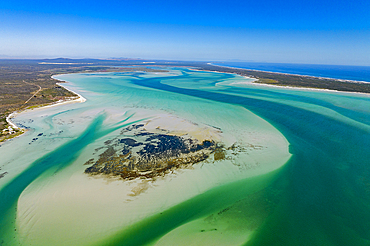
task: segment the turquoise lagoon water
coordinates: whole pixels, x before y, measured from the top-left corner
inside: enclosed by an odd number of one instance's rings
[[[229,74],[201,72],[180,68],[169,68],[169,73],[114,73],[62,75],[57,78],[72,82],[66,85],[86,97],[85,103],[60,106],[21,114],[13,121],[30,129],[25,135],[4,144],[0,149],[2,172],[8,172],[0,181],[0,245],[187,245],[370,245],[370,104],[368,95],[306,90],[294,90],[249,84],[247,79]],[[127,187],[121,180],[99,182],[105,178],[85,178],[83,164],[103,142],[117,135],[119,130],[132,124],[154,118],[160,112],[176,115],[195,123],[208,125],[223,130],[224,142],[257,143],[269,145],[264,152],[252,151],[235,159],[212,163],[197,164],[194,170],[179,171],[177,175],[150,183],[150,188],[129,200],[116,200]],[[100,188],[108,191],[99,193]]]

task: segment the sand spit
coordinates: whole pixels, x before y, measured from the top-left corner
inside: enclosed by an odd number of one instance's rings
[[[239,70],[237,69],[244,70],[249,70],[253,71],[269,73],[276,74],[290,75],[294,76],[309,77],[321,79],[326,80],[324,79],[335,80],[342,82],[357,83],[370,83],[367,81],[361,81],[355,80],[341,79],[326,77],[315,76],[309,75],[294,74],[290,73],[276,72],[260,70],[255,69],[243,68],[232,67],[219,65],[208,63],[206,64],[209,65],[220,67],[229,68]]]
[[[48,105],[37,107],[31,109],[27,109],[20,111],[16,111],[8,115],[6,118],[7,123],[13,128],[18,129],[22,129],[10,120],[14,118],[18,115],[22,113],[29,112],[27,111],[34,110],[43,109],[52,107],[59,106],[67,104],[76,103],[81,103],[86,101],[86,99],[81,95],[71,90],[66,87],[61,83],[58,83],[56,84],[71,92],[77,95],[77,99],[76,97],[72,97],[57,101]],[[24,130],[27,130],[25,129],[21,128]]]
[[[297,90],[302,91],[308,91],[327,92],[349,94],[353,95],[354,94],[370,97],[370,93],[355,92],[341,91],[337,90],[325,89],[314,88],[300,87],[296,87],[281,85],[280,86],[278,85],[267,84],[263,83],[247,81],[244,82],[242,81],[238,82],[235,82],[228,85],[248,85],[265,87],[269,87],[281,89]],[[242,76],[249,80],[254,79],[246,76]],[[361,83],[369,83],[367,82],[358,82]],[[347,81],[345,82],[349,82],[351,81]]]
[[[76,97],[71,97],[60,100],[47,105],[36,107],[34,107],[19,111],[15,111],[10,114],[6,117],[6,122],[10,125],[12,129],[18,130],[21,132],[19,132],[13,136],[11,134],[8,139],[4,140],[4,142],[0,142],[0,145],[5,142],[15,137],[18,137],[22,135],[28,130],[26,129],[16,125],[12,120],[14,118],[18,115],[22,113],[25,113],[31,111],[50,108],[52,107],[64,105],[74,103],[81,103],[86,101],[86,99],[81,95],[69,89],[60,83],[56,83],[56,84],[73,93],[77,95],[77,99]]]
[[[347,94],[351,95],[356,94],[358,95],[370,97],[369,93],[357,92],[342,91],[329,89],[311,88],[305,87],[297,87],[281,85],[277,85],[255,82],[253,82],[259,80],[248,76],[236,75],[242,77],[248,80],[249,81],[244,81],[236,82],[228,84],[230,86],[231,85],[250,85],[255,86],[268,87],[293,90],[307,91],[330,92]],[[331,78],[325,77],[319,77],[306,75],[292,74],[277,72],[273,72],[260,70],[250,69],[245,69],[247,70],[276,74],[290,75],[294,76],[309,77],[316,78],[324,80],[335,80],[339,82],[356,83],[368,83],[370,82],[362,81],[348,80]],[[206,63],[209,65],[227,68],[238,69],[244,69],[242,68],[237,68],[225,66],[217,65],[210,63]],[[231,74],[228,72],[214,71],[210,71],[208,72],[225,73]],[[228,85],[227,84],[222,82],[217,84],[224,85]],[[199,70],[202,71],[207,71],[209,70]],[[230,73],[233,74],[235,73]]]

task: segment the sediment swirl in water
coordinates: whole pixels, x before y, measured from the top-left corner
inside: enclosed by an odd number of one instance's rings
[[[55,148],[37,154],[50,153],[30,163],[21,164],[21,159],[5,145],[0,151],[7,151],[6,163],[2,163],[2,172],[9,172],[1,180],[0,199],[7,202],[1,204],[1,240],[6,244],[62,245],[68,243],[86,245],[174,245],[195,244],[228,245],[368,245],[370,232],[370,188],[370,154],[367,148],[370,144],[370,110],[368,96],[271,88],[234,83],[244,79],[233,75],[192,71],[184,69],[171,69],[169,73],[156,74],[140,73],[81,75],[68,75],[63,77],[79,86],[88,102],[70,107],[64,114],[43,111],[18,116],[17,120],[38,130],[7,144],[21,147],[26,156],[43,145]],[[84,173],[84,163],[90,159],[93,152],[107,141],[118,137],[121,130],[129,125],[142,123],[157,116],[159,111],[177,115],[204,128],[203,124],[222,131],[218,138],[228,146],[241,146],[244,152],[216,162],[200,162],[191,169],[181,170],[154,180],[139,179],[128,181],[91,178]],[[216,137],[215,133],[195,130],[188,125],[172,124],[172,130],[181,135],[181,130]],[[21,172],[17,175],[11,165],[19,165]],[[38,134],[40,129],[44,134],[31,144],[33,138]],[[34,122],[27,121],[32,114]],[[56,138],[63,142],[59,147]],[[275,129],[283,133],[283,138]]]

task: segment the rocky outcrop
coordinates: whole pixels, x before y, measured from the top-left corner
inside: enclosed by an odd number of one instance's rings
[[[97,160],[91,159],[84,164],[89,165],[93,164],[85,170],[85,173],[92,175],[103,174],[119,176],[125,179],[133,179],[139,177],[144,177],[149,178],[163,175],[171,170],[176,168],[189,166],[207,159],[211,154],[216,153],[219,158],[223,157],[217,144],[212,140],[203,140],[202,142],[189,136],[178,136],[167,133],[154,133],[146,131],[143,125],[133,125],[122,130],[120,137],[105,142],[105,151],[99,155]]]

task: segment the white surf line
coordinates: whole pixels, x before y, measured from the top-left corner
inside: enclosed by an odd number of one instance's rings
[[[6,117],[6,122],[14,129],[21,129],[16,125],[9,119],[14,118],[15,114],[16,116],[16,111],[10,114]]]
[[[205,71],[220,73],[225,73],[232,74],[243,77],[247,79],[253,79],[255,80],[250,82],[232,83],[235,84],[245,84],[257,86],[263,86],[270,87],[293,90],[310,91],[316,91],[329,92],[349,94],[358,94],[358,95],[370,97],[370,94],[365,92],[343,91],[331,89],[316,88],[304,87],[297,86],[297,87],[282,85],[277,85],[264,83],[254,82],[259,80],[256,78],[250,77],[243,75],[236,74],[232,72],[224,72],[208,70],[202,70]],[[287,75],[315,78],[325,80],[335,80],[340,82],[355,83],[361,83],[365,84],[370,82],[364,81],[347,80],[325,77],[321,77],[306,75],[292,74],[277,72],[272,72],[268,71],[251,69],[243,68],[238,68],[218,65],[210,63],[206,63],[209,65],[226,68],[245,70],[249,70],[253,71],[269,73]],[[203,71],[201,70],[196,70],[199,71]],[[216,85],[218,84],[217,82]]]
[[[80,102],[85,102],[86,100],[83,96],[65,87],[59,83],[55,83],[58,85],[69,91],[74,94],[78,96],[78,98],[72,100],[68,99],[68,98],[64,100],[60,100],[56,102],[49,105],[44,106],[37,108],[40,109],[47,108],[51,107],[58,106],[71,103]],[[25,109],[25,110],[18,112],[19,111],[15,111],[10,114],[6,117],[6,122],[14,129],[21,129],[25,131],[26,129],[18,127],[18,126],[10,120],[20,113],[26,112],[31,109]],[[27,102],[35,95],[37,94],[35,93]],[[57,79],[57,80],[62,81],[62,80]],[[42,89],[41,86],[40,89]]]
[[[258,72],[262,72],[276,74],[288,75],[304,77],[321,79],[324,80],[335,80],[340,82],[355,83],[366,83],[364,84],[370,83],[369,81],[354,80],[346,79],[342,79],[327,77],[318,76],[310,75],[304,75],[291,73],[277,72],[262,70],[253,69],[247,68],[241,68],[228,66],[218,65],[211,63],[207,63],[207,65],[210,65],[225,68],[229,68],[237,70],[249,70]]]
[[[80,102],[85,102],[86,100],[86,98],[85,98],[81,95],[77,93],[74,91],[73,91],[62,85],[62,83],[55,83],[58,85],[69,91],[74,94],[78,96],[79,98],[71,101]],[[67,82],[57,78],[56,79],[54,75],[52,76],[51,77],[51,78],[62,82],[64,83]]]

